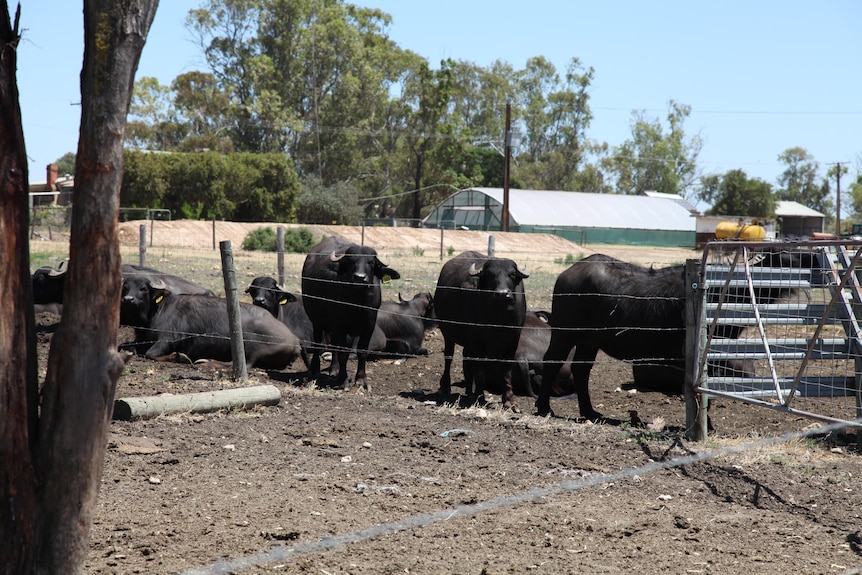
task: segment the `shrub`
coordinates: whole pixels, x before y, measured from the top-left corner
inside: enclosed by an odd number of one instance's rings
[[[302,227],[300,228],[292,228],[285,231],[284,238],[284,248],[286,252],[299,253],[308,253],[315,244],[313,234],[309,228]]]
[[[277,239],[275,229],[268,227],[260,227],[248,233],[242,243],[242,249],[252,251],[268,251],[275,252],[277,249]]]

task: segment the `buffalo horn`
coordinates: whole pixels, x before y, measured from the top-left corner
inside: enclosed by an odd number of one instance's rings
[[[330,260],[333,262],[337,262],[341,260],[344,256],[345,252],[338,253],[337,251],[333,251],[330,255]]]
[[[520,273],[526,278],[530,276],[529,267],[527,266],[525,266],[523,270],[520,270],[519,268]]]
[[[467,273],[471,276],[475,276],[480,274],[483,266],[479,266],[477,269],[475,262],[473,262],[470,267]]]
[[[63,269],[51,269],[48,273],[49,276],[54,277],[64,276],[67,270]]]
[[[150,283],[150,287],[153,289],[167,289],[167,285],[165,283],[162,279],[151,279],[149,283]]]

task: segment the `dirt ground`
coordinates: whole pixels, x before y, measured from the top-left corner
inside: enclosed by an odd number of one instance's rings
[[[771,444],[765,440],[818,425],[810,420],[724,400],[713,404],[714,433],[702,444],[684,440],[684,398],[634,387],[629,366],[600,355],[591,383],[594,406],[608,418],[597,425],[578,419],[576,399],[552,400],[555,417],[535,417],[532,397],[519,397],[520,413],[502,410],[491,394],[483,407],[460,405],[458,394],[441,403],[434,396],[443,367],[441,334],[434,329],[425,336],[429,356],[370,363],[371,393],[338,391],[306,382],[301,361],[282,372],[251,371],[248,383],[232,382],[226,374],[199,367],[132,358],[119,382],[116,398],[212,391],[247,385],[272,384],[282,392],[278,406],[214,412],[169,414],[146,420],[113,422],[85,573],[312,573],[316,574],[447,573],[482,575],[509,573],[762,573],[837,574],[857,572],[862,564],[862,470],[854,435],[838,432]],[[46,353],[58,316],[39,314],[40,351]],[[728,454],[685,465],[671,464],[676,459],[724,449]],[[460,361],[456,356],[453,392],[462,391]],[[121,327],[120,342],[132,340],[132,331]]]

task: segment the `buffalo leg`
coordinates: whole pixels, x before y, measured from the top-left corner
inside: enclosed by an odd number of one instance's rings
[[[371,390],[370,383],[367,378],[366,370],[366,366],[368,354],[368,349],[372,335],[371,330],[367,333],[364,333],[360,336],[356,347],[357,359],[357,369],[355,377],[355,384],[358,389],[366,389],[369,393]]]
[[[451,393],[451,366],[453,358],[455,345],[454,341],[444,336],[444,370],[441,376],[438,393],[443,399],[448,398]]]
[[[346,333],[337,332],[332,333],[332,344],[334,349],[333,356],[333,362],[337,361],[337,372],[335,386],[342,389],[347,387],[348,378],[347,365],[351,349],[351,340]]]
[[[593,409],[588,388],[590,372],[594,364],[598,351],[598,347],[579,344],[576,347],[571,366],[575,390],[578,397],[580,415],[586,419],[593,421],[600,419],[602,415]],[[543,387],[552,385],[552,382],[543,383]],[[556,372],[554,376],[556,379]]]
[[[320,371],[321,352],[323,344],[323,331],[315,328],[313,331],[313,339],[314,343],[312,349],[312,355],[310,364],[308,366],[308,370],[310,378],[315,379],[319,377]]]
[[[551,415],[550,400],[552,383],[556,380],[566,358],[573,347],[573,343],[569,338],[565,337],[563,331],[553,330],[550,343],[546,352],[543,358],[543,367],[541,388],[537,399],[535,403],[538,415],[542,416]]]
[[[511,365],[503,370],[503,374],[504,388],[501,396],[501,400],[503,408],[509,408],[516,412],[519,412],[515,399],[512,380],[512,370]]]

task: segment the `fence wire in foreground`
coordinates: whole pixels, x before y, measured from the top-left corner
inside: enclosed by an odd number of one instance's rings
[[[267,551],[229,560],[220,560],[213,564],[182,572],[178,575],[212,575],[233,573],[317,552],[323,552],[387,535],[458,518],[467,517],[544,498],[660,471],[689,465],[768,446],[833,432],[845,427],[847,423],[835,424],[798,432],[788,433],[780,436],[704,452],[666,461],[655,461],[639,467],[625,469],[612,473],[591,475],[575,480],[568,480],[549,487],[532,489],[519,494],[503,496],[479,503],[458,506],[429,513],[420,514],[348,533],[322,538],[318,540],[291,546],[276,545]],[[852,575],[862,573],[862,568],[845,571],[843,575]],[[862,420],[856,420],[854,424],[862,424]]]

